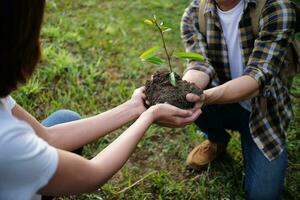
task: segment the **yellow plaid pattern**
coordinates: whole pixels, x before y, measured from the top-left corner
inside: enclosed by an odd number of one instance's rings
[[[259,36],[255,38],[252,27],[250,15],[250,10],[255,8],[256,4],[256,0],[245,0],[244,12],[239,24],[241,47],[244,65],[244,75],[249,75],[258,81],[260,88],[260,94],[251,100],[252,108],[249,124],[253,139],[263,153],[270,161],[274,159],[283,151],[285,144],[288,125],[292,117],[292,109],[287,87],[282,82],[279,73],[281,69],[287,66],[286,60],[287,48],[293,34],[296,23],[296,16],[293,8],[289,1],[285,0],[268,0],[262,11],[259,22],[260,31]],[[189,6],[185,11],[181,23],[181,33],[187,52],[192,52],[201,53],[206,59],[202,62],[189,60],[187,64],[187,70],[194,69],[202,71],[208,74],[211,80],[209,87],[213,87],[225,83],[231,79],[227,48],[222,29],[216,10],[214,0],[208,0],[206,5],[204,14],[207,20],[207,24],[206,33],[200,33],[199,24],[199,0],[193,0]]]

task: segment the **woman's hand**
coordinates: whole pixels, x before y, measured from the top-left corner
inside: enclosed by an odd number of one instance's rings
[[[204,94],[200,96],[197,95],[192,93],[188,93],[186,97],[187,101],[192,102],[196,103],[195,104],[193,108],[189,110],[183,110],[173,106],[169,105],[169,109],[172,109],[173,113],[169,112],[170,116],[165,116],[160,118],[155,122],[159,125],[169,127],[183,127],[194,122],[199,116],[202,113],[201,108],[203,105],[205,99],[205,95]],[[169,104],[165,104],[163,105],[167,105]]]
[[[146,97],[144,93],[145,91],[145,87],[143,86],[144,87],[137,88],[134,92],[130,100],[129,100],[132,107],[132,108],[137,110],[137,113],[139,117],[146,109],[145,104],[145,99]]]
[[[152,117],[152,122],[154,122],[161,126],[170,127],[176,128],[183,127],[194,122],[198,117],[201,113],[201,109],[184,110],[176,107],[166,103],[164,104],[158,104],[150,107],[145,113],[145,115],[150,115],[151,119]]]

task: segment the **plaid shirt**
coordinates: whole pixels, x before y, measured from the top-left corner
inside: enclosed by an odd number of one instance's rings
[[[292,109],[287,87],[282,84],[279,74],[280,69],[286,66],[285,60],[288,44],[294,31],[296,17],[295,12],[290,3],[286,0],[269,0],[264,7],[259,22],[259,36],[255,38],[252,27],[250,15],[250,10],[255,8],[256,4],[256,0],[245,0],[244,11],[240,21],[239,26],[242,56],[245,68],[243,75],[249,75],[259,82],[260,90],[259,95],[251,100],[252,110],[250,117],[249,124],[252,137],[256,144],[266,157],[270,161],[276,158],[284,149],[287,133],[288,125],[292,116]],[[181,26],[182,38],[186,47],[186,51],[200,53],[205,57],[205,61],[202,62],[190,60],[187,64],[187,70],[193,69],[202,71],[209,75],[211,81],[209,87],[213,87],[225,83],[231,79],[227,48],[220,22],[218,17],[214,0],[208,0],[205,9],[205,14],[207,21],[207,28],[205,36],[199,31],[199,0],[193,0],[189,7],[186,9],[182,19]]]

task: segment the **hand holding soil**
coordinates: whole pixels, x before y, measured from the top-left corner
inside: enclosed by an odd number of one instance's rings
[[[191,93],[187,94],[186,98],[188,102],[190,102],[194,103],[193,111],[194,110],[201,109],[204,103],[205,97],[204,92],[203,94],[199,96],[195,94]]]
[[[203,91],[194,84],[181,79],[179,75],[175,74],[176,82],[177,82],[176,86],[172,85],[169,80],[169,74],[171,73],[165,72],[155,72],[152,79],[146,82],[146,88],[145,92],[146,96],[146,101],[148,101],[150,106],[155,105],[161,103],[168,103],[182,109],[190,109],[194,107],[194,106],[200,109],[202,105],[203,101],[201,102],[202,98],[204,100]],[[199,99],[193,95],[189,95],[187,94],[192,93],[201,97],[200,99]],[[188,97],[189,101],[186,101]]]
[[[193,101],[187,101],[187,94],[192,93],[199,96],[203,94],[202,90],[200,89],[194,84],[181,79],[179,75],[173,71],[172,62],[172,56],[173,52],[171,53],[168,51],[164,35],[165,33],[170,31],[171,29],[165,26],[163,22],[159,22],[155,15],[152,19],[147,19],[143,22],[155,28],[158,32],[161,38],[162,44],[166,57],[167,62],[169,67],[169,72],[157,72],[153,75],[151,80],[146,82],[146,100],[150,106],[155,105],[161,103],[168,103],[182,109],[190,109],[194,107],[196,111],[196,109],[201,107],[201,101],[197,100],[193,97],[188,97]],[[165,62],[154,54],[160,49],[158,45],[149,49],[140,55],[141,60],[157,65],[160,65]],[[192,60],[203,61],[204,57],[199,54],[191,52],[178,52],[174,55],[179,58]]]
[[[132,96],[130,100],[129,99],[130,103],[135,110],[137,110],[137,114],[139,114],[136,116],[140,116],[146,109],[145,102],[146,97],[145,92],[145,88],[144,86],[136,89],[135,90],[132,95]]]
[[[194,122],[198,117],[201,113],[201,109],[195,110],[186,110],[180,109],[176,107],[166,103],[162,104],[157,104],[153,106],[152,106],[146,111],[141,115],[145,115],[149,114],[151,117],[153,122],[154,122],[159,125],[166,127],[170,127],[175,128],[183,127]]]

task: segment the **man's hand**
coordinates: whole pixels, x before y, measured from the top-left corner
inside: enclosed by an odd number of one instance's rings
[[[204,103],[205,99],[205,94],[203,94],[200,96],[197,95],[192,93],[188,93],[186,97],[187,101],[194,103],[195,103],[194,108],[191,110],[194,110],[201,109]]]

